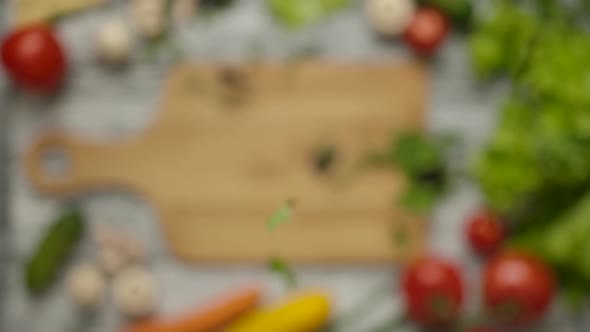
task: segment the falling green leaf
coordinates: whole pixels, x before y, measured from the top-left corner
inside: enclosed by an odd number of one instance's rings
[[[291,217],[295,202],[291,199],[289,199],[277,210],[271,215],[267,221],[267,228],[269,231],[273,231],[280,225],[288,222]]]
[[[280,276],[286,285],[290,288],[295,288],[297,284],[295,274],[293,270],[286,261],[279,257],[274,257],[269,260],[268,265],[269,270],[276,274]]]

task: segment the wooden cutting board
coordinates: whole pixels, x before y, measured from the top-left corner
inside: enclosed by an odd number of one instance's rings
[[[151,127],[142,134],[126,141],[110,142],[94,142],[61,131],[43,135],[28,151],[26,162],[28,174],[34,186],[43,192],[62,195],[115,187],[131,190],[148,199],[158,212],[162,227],[172,252],[188,261],[229,262],[248,262],[265,260],[272,255],[280,255],[298,262],[322,263],[386,262],[405,259],[420,253],[423,246],[423,224],[395,204],[397,196],[404,187],[404,178],[390,171],[354,171],[360,160],[370,151],[388,143],[394,133],[423,127],[427,94],[427,76],[423,67],[416,64],[381,64],[363,65],[308,62],[288,65],[254,65],[239,67],[182,65],[172,71],[167,82],[159,116]],[[295,199],[296,205],[292,220],[270,233],[266,226],[267,218],[288,199]],[[49,151],[61,151],[68,161],[68,169],[58,174],[45,168],[44,160]],[[326,172],[318,171],[314,162],[321,148],[327,145],[333,146],[336,157]]]
[[[75,12],[99,5],[105,2],[105,0],[12,0],[14,9],[15,25],[24,25],[33,23],[46,21],[57,17]]]

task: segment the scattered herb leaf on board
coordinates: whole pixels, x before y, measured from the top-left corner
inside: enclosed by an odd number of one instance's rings
[[[36,250],[27,264],[25,273],[26,279],[26,284],[30,293],[36,295],[41,293],[48,289],[59,273],[66,260],[71,254],[82,237],[84,229],[84,225],[81,214],[77,211],[69,211],[62,216],[50,225],[43,237],[40,241]]]
[[[233,67],[229,66],[226,66],[220,69],[219,79],[222,84],[229,89],[238,91],[242,92],[248,89],[248,78],[246,73],[238,68]]]
[[[220,69],[218,79],[221,84],[221,98],[224,104],[235,109],[236,106],[241,106],[247,101],[250,94],[250,84],[248,75],[245,70],[231,66],[225,66]]]
[[[314,154],[313,159],[313,163],[315,168],[317,172],[323,173],[329,170],[332,166],[337,158],[336,148],[332,145],[322,145]]]
[[[290,288],[295,288],[297,285],[296,278],[295,274],[293,270],[285,260],[279,257],[274,257],[269,260],[268,265],[269,270],[281,277],[285,284]]]
[[[271,215],[267,221],[267,229],[270,231],[274,231],[278,227],[283,224],[289,221],[292,215],[292,212],[295,205],[295,201],[293,199],[289,199],[284,203]]]

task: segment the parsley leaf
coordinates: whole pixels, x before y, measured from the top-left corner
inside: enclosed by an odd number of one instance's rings
[[[289,199],[282,205],[271,215],[267,221],[267,228],[269,231],[273,231],[279,226],[289,221],[292,215],[292,213],[295,203],[294,199]]]
[[[396,137],[381,151],[369,154],[365,160],[366,165],[377,167],[385,167],[395,169],[401,169],[408,179],[409,185],[400,198],[400,203],[410,210],[420,213],[428,213],[439,199],[446,191],[448,183],[448,173],[443,151],[449,146],[449,138],[441,137],[434,138],[417,132],[409,132]]]
[[[280,276],[286,285],[290,288],[295,288],[297,284],[295,274],[293,270],[286,261],[279,257],[274,257],[269,260],[268,265],[269,270],[275,273]]]

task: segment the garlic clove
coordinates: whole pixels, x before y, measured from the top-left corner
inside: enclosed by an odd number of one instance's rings
[[[118,309],[126,316],[132,318],[140,318],[145,317],[155,312],[158,304],[158,291],[155,279],[152,274],[148,272],[145,268],[138,266],[133,266],[125,269],[116,275],[113,286],[113,298]]]
[[[115,64],[121,64],[129,61],[133,50],[133,40],[131,32],[128,26],[122,21],[115,20],[113,21],[108,21],[99,26],[96,35],[96,50],[99,58],[106,63]]]
[[[415,0],[365,0],[365,11],[368,21],[376,32],[385,37],[394,37],[400,35],[407,28],[416,12],[416,5]]]
[[[92,264],[80,264],[70,269],[71,270],[67,273],[66,280],[66,285],[67,293],[73,302],[82,308],[86,310],[95,309],[99,306],[103,299],[105,291],[105,282],[104,277],[98,267]]]

